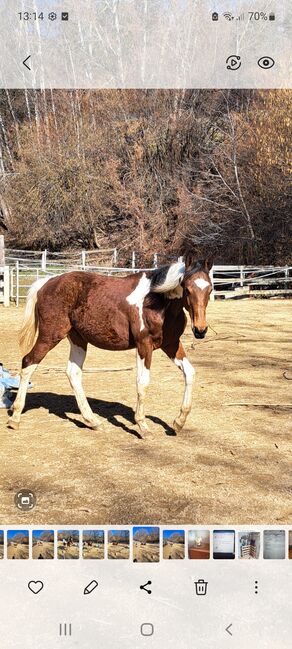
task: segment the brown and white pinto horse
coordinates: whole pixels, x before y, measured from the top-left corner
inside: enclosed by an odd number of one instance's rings
[[[105,350],[120,350],[137,349],[137,402],[135,420],[142,432],[148,430],[144,412],[145,395],[149,383],[152,352],[160,347],[185,375],[185,389],[181,410],[173,425],[175,432],[181,430],[191,409],[191,394],[194,369],[186,357],[180,338],[186,326],[185,308],[189,313],[195,338],[204,338],[207,330],[206,321],[206,308],[212,288],[209,273],[212,263],[207,260],[196,262],[190,259],[185,263],[180,261],[153,271],[134,274],[121,278],[98,275],[90,272],[69,272],[59,276],[39,280],[32,285],[28,295],[23,325],[20,336],[20,344],[24,354],[22,361],[21,381],[13,409],[13,413],[8,423],[10,428],[18,429],[29,382],[35,369],[50,350],[67,336],[70,344],[70,354],[67,369],[67,375],[76,397],[77,403],[87,426],[94,429],[99,428],[100,420],[91,409],[82,386],[82,370],[88,343]]]

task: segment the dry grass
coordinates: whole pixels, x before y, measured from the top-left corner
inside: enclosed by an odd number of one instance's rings
[[[103,433],[85,428],[64,372],[44,371],[48,367],[66,367],[68,344],[64,341],[48,355],[33,377],[34,387],[29,393],[19,433],[6,429],[7,413],[0,409],[1,438],[0,498],[0,522],[25,523],[29,517],[15,508],[13,498],[18,488],[30,488],[36,492],[39,504],[29,515],[30,523],[79,524],[157,524],[290,523],[292,519],[291,490],[291,424],[289,408],[280,405],[291,403],[291,382],[283,375],[290,376],[291,303],[287,301],[216,301],[208,306],[209,322],[218,334],[210,329],[205,341],[195,341],[188,329],[183,341],[189,357],[197,369],[193,410],[183,431],[175,437],[170,426],[179,409],[183,390],[182,376],[160,350],[154,354],[147,405],[151,434],[143,439],[139,438],[133,417],[133,408],[136,399],[134,371],[84,373],[84,385],[94,411],[100,414],[104,424]],[[0,360],[10,369],[19,363],[17,336],[23,309],[0,309]],[[90,348],[85,367],[127,367],[135,362],[134,351],[114,353]],[[280,404],[276,407],[226,406],[232,402]]]

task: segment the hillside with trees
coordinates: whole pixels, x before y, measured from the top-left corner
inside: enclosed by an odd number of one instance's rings
[[[218,261],[226,263],[261,263],[284,264],[289,262],[289,225],[291,221],[291,155],[290,138],[292,119],[290,90],[255,91],[247,90],[199,90],[177,91],[144,90],[56,91],[0,91],[0,233],[5,235],[6,245],[14,248],[64,250],[118,247],[120,261],[127,264],[133,249],[137,250],[139,263],[149,263],[154,252],[159,252],[161,261],[181,253],[187,246],[196,249],[199,256],[212,252]]]

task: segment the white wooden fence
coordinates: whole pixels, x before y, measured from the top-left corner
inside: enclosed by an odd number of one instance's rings
[[[130,272],[148,271],[157,267],[160,262],[158,253],[153,253],[152,264],[150,268],[140,268],[139,263],[139,256],[133,251],[127,268],[118,265],[119,254],[116,248],[87,251],[83,250],[64,253],[53,253],[46,250],[40,251],[30,251],[4,248],[4,237],[0,235],[0,302],[7,307],[11,301],[17,305],[26,298],[27,292],[32,283],[40,277],[57,275],[70,270],[80,270],[106,274],[126,274]],[[211,299],[232,299],[248,297],[290,297],[292,293],[292,266],[279,267],[269,266],[215,265],[212,270],[211,275],[214,289],[211,295]]]
[[[9,267],[5,263],[5,257],[4,236],[0,234],[0,304],[3,304],[5,306],[9,306],[10,301],[9,280]]]
[[[2,304],[6,307],[9,306],[10,302],[10,297],[9,276],[9,267],[7,266],[0,266],[0,304]]]
[[[218,299],[233,299],[249,297],[290,297],[292,293],[292,267],[267,267],[221,266],[213,266],[211,274],[214,289],[211,295],[211,300]],[[38,267],[21,264],[17,260],[14,265],[10,265],[10,300],[18,306],[25,298],[28,290],[32,283],[40,277],[57,275],[70,270],[82,270],[111,275],[119,274],[123,275],[135,272],[153,270],[154,267],[148,268],[131,268],[107,266],[85,266],[81,264],[72,266],[62,266],[47,267],[46,271]]]

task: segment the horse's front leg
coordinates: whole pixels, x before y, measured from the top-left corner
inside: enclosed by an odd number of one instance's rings
[[[146,422],[144,409],[145,399],[150,380],[150,370],[152,354],[152,345],[149,344],[148,348],[138,346],[137,349],[136,363],[137,367],[137,402],[135,414],[135,420],[140,429],[141,433],[150,431]]]
[[[186,356],[182,343],[179,341],[175,349],[171,347],[163,348],[165,352],[173,361],[178,368],[183,372],[185,381],[185,387],[183,399],[179,415],[173,422],[173,427],[176,432],[180,432],[186,421],[188,415],[191,410],[192,396],[192,388],[195,372],[194,368]]]

